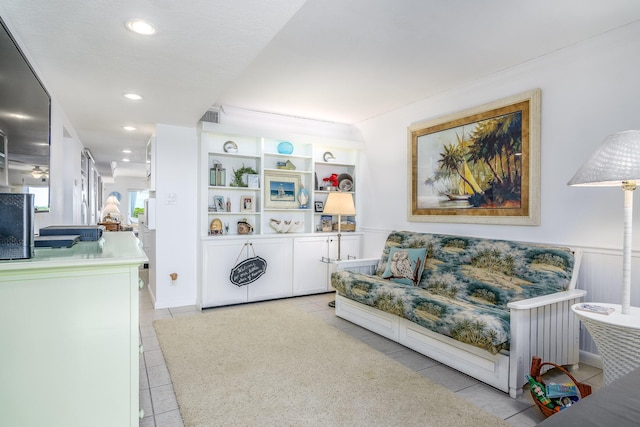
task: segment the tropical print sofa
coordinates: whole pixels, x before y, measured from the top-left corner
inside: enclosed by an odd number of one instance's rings
[[[571,281],[574,264],[574,253],[568,248],[509,241],[402,231],[393,231],[388,237],[374,275],[342,270],[332,274],[332,285],[341,296],[406,319],[433,331],[486,350],[494,354],[510,348],[510,312],[508,303],[567,290]]]

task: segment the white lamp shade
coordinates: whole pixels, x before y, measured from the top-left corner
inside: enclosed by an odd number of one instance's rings
[[[624,191],[624,224],[623,255],[622,294],[621,314],[630,314],[631,261],[633,193],[636,188],[636,181],[640,180],[640,130],[630,130],[609,135],[600,147],[592,155],[567,184],[573,186],[620,186]]]
[[[623,182],[640,181],[640,130],[629,130],[608,136],[603,143],[582,166],[567,184],[571,186],[621,186]]]
[[[107,214],[111,214],[112,216],[115,214],[120,214],[119,208],[114,204],[108,204],[104,207],[103,212],[103,217],[107,215]]]
[[[351,193],[339,192],[330,192],[327,198],[326,202],[324,206],[323,213],[327,214],[336,215],[355,215],[356,213],[353,197]]]
[[[119,205],[120,203],[116,196],[110,195],[106,200],[105,204],[108,205],[110,204]]]

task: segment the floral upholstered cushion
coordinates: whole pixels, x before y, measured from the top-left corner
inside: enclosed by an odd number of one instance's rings
[[[508,348],[510,328],[507,303],[553,293],[567,289],[571,279],[574,261],[573,252],[568,248],[528,243],[401,231],[394,231],[388,237],[375,276],[339,271],[332,276],[332,284],[341,295],[354,300],[403,317],[436,332],[485,349],[493,353]],[[382,279],[393,248],[426,248],[424,269],[417,287],[410,287]]]

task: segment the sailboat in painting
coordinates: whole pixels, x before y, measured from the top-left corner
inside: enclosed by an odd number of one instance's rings
[[[473,175],[471,170],[464,155],[467,151],[467,142],[464,135],[464,126],[462,129],[462,137],[456,132],[456,136],[458,143],[456,149],[449,152],[454,158],[448,162],[449,165],[456,164],[454,168],[457,172],[459,176],[458,185],[455,187],[449,189],[451,190],[445,194],[451,201],[466,201],[474,194],[483,192]],[[443,163],[444,164],[448,163],[447,162],[446,158]]]

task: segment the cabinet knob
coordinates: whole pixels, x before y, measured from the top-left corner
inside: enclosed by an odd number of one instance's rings
[[[144,418],[144,409],[140,409],[139,414],[139,418],[142,419]]]
[[[140,278],[139,277],[138,283],[139,289],[143,289],[144,287],[144,281]]]
[[[142,343],[139,347],[139,353],[142,354],[144,353],[144,349]]]

